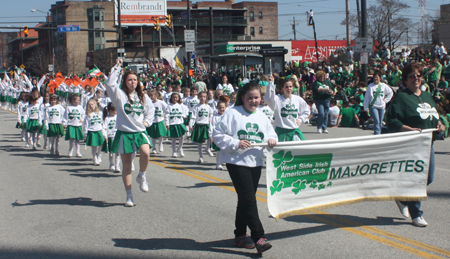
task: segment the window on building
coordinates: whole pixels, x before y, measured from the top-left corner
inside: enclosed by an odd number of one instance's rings
[[[100,21],[100,13],[98,12],[94,12],[94,21]]]
[[[254,21],[254,13],[252,10],[250,13],[250,21]]]
[[[95,31],[95,37],[100,37],[100,32],[99,31]],[[98,29],[100,28],[96,28],[94,29]]]
[[[259,18],[262,19],[263,17],[261,10],[259,13]]]
[[[100,21],[104,21],[104,14],[102,11],[100,14]],[[261,15],[262,17],[262,14]],[[260,18],[261,18],[261,17],[260,16]]]
[[[220,19],[222,22],[223,18],[223,13],[220,13]]]
[[[220,34],[223,35],[224,33],[224,29],[222,28],[220,28]]]
[[[250,35],[255,36],[255,31],[254,27],[250,27]]]
[[[259,27],[259,34],[263,34],[263,27]]]
[[[101,45],[99,44],[95,44],[95,50],[99,50],[101,47]]]

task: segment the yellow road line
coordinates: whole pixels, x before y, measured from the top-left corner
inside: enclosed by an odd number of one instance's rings
[[[303,215],[314,220],[346,231],[372,240],[425,258],[443,258],[411,247],[410,247],[385,238],[381,237],[356,229],[356,227],[372,232],[376,234],[394,239],[435,253],[450,256],[450,251],[449,251],[423,243],[395,234],[369,226],[362,226],[357,222],[349,220],[321,211],[314,210],[310,211],[341,222],[347,225],[340,224],[311,214],[305,214]],[[166,168],[208,183],[215,184],[220,187],[230,191],[235,192],[234,187],[221,185],[218,185],[217,182],[224,183],[230,183],[224,180],[198,171],[174,164],[158,158],[153,157],[151,158],[160,162],[150,161],[150,163]],[[267,203],[267,199],[256,196],[256,200]],[[260,196],[268,197],[265,193],[257,191]],[[173,167],[178,168],[180,169],[174,169]]]

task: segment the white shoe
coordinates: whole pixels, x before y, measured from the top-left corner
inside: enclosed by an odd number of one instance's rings
[[[135,171],[135,167],[133,161],[132,164],[132,170],[131,168],[132,172]]]
[[[181,157],[185,157],[185,155],[183,151],[183,149],[179,149],[178,151]]]
[[[222,165],[217,165],[216,168],[218,170],[223,170],[223,169]]]
[[[41,144],[39,142],[35,145],[38,147],[41,147]]]
[[[128,198],[125,204],[125,207],[131,207],[135,206],[132,200]]]
[[[204,162],[203,158],[200,157],[198,161],[199,163],[203,163]]]
[[[428,224],[424,219],[422,216],[420,217],[415,218],[412,220],[412,224],[415,226],[420,227],[424,227],[428,226]]]
[[[173,158],[177,158],[178,156],[176,152],[175,151],[172,155]]]
[[[97,160],[100,165],[102,161],[101,154],[100,152],[97,156]]]
[[[153,154],[157,154],[157,153],[156,149],[153,148],[151,153]]]
[[[28,143],[24,146],[27,148],[31,147],[30,146]]]
[[[160,145],[159,150],[161,152],[165,151],[164,150],[163,145]]]
[[[37,150],[37,147],[33,145],[32,148],[32,150]]]
[[[115,172],[116,173],[120,173],[121,171],[120,166],[116,166],[115,169],[114,173]]]
[[[50,150],[50,155],[54,155],[55,153],[53,149]]]
[[[407,205],[402,204],[400,201],[397,200],[395,201],[401,213],[405,218],[409,218],[410,216],[409,210]]]
[[[323,130],[323,134],[324,133],[328,134],[329,133],[328,130],[324,129],[326,130]]]
[[[207,152],[210,157],[214,157],[214,155],[210,149],[207,149]]]
[[[322,129],[318,129],[317,132],[318,134],[322,134]]]
[[[100,164],[97,159],[97,157],[95,157],[93,158],[94,164],[94,166],[100,166]]]
[[[146,179],[146,176],[144,175],[140,176],[139,174],[136,178],[137,183],[140,185],[140,190],[143,192],[148,192],[149,190],[148,183]]]
[[[76,156],[80,158],[82,157],[81,153],[77,153]]]
[[[114,165],[110,166],[110,171],[114,172],[116,170]]]

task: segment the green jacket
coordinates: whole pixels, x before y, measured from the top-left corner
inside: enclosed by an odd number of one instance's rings
[[[320,88],[324,88],[329,87],[327,88],[332,89],[332,87],[331,83],[327,80],[326,80],[323,82],[322,83],[317,80],[313,83],[312,89],[313,91],[313,99],[316,100],[330,100],[332,97],[332,95],[328,94],[325,92],[319,92],[318,89]]]

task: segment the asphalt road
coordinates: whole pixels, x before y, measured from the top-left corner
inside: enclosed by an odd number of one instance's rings
[[[120,174],[109,172],[106,154],[100,167],[95,167],[90,158],[90,149],[82,149],[83,158],[67,158],[68,142],[61,140],[61,157],[50,156],[48,150],[31,151],[20,140],[20,131],[14,128],[17,116],[0,110],[0,258],[248,258],[259,257],[254,250],[233,247],[234,216],[237,198],[227,172],[215,170],[215,159],[205,155],[205,164],[198,164],[197,146],[190,144],[185,145],[186,158],[171,159],[170,145],[165,141],[165,152],[152,157],[148,169],[149,193],[142,193],[133,179],[133,191],[136,207],[130,208],[123,207],[126,197]],[[424,217],[430,225],[425,228],[417,228],[401,216],[394,202],[367,202],[307,213],[276,221],[268,214],[265,196],[259,196],[259,213],[268,238],[274,247],[262,255],[267,258],[450,258],[449,190],[450,174],[450,148],[446,140],[435,142],[436,160],[436,181],[428,189],[428,201],[423,202]],[[346,137],[372,134],[360,129],[330,129],[330,134],[317,134],[314,126],[302,125],[301,129],[307,139]],[[266,193],[265,176],[260,181],[260,191]]]

